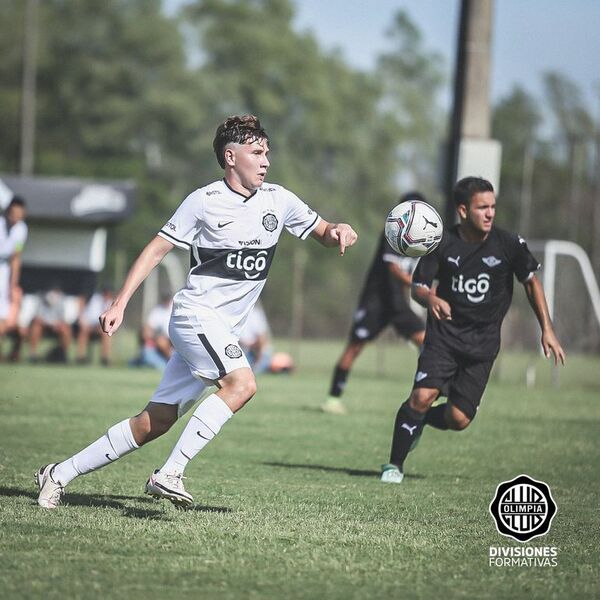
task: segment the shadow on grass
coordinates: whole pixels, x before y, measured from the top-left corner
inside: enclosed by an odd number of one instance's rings
[[[156,504],[161,501],[143,496],[103,495],[99,496],[90,494],[74,493],[67,493],[64,497],[64,506],[75,506],[119,509],[125,517],[144,519],[169,519],[169,515],[160,510],[139,508],[125,504],[122,500]],[[37,500],[37,492],[20,488],[0,487],[0,497],[17,497],[22,496]],[[198,512],[221,513],[234,512],[230,508],[224,507],[196,505],[189,509]]]
[[[377,470],[361,470],[342,467],[337,467],[312,464],[300,464],[276,462],[264,462],[261,464],[268,466],[295,469],[300,469],[317,470],[329,472],[335,472],[344,473],[351,476],[362,477],[380,477],[381,472]],[[426,476],[419,474],[410,474],[405,474],[405,478],[418,479],[424,479]]]

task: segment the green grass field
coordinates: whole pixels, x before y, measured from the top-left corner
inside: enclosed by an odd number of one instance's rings
[[[192,594],[199,598],[383,598],[591,598],[600,596],[600,521],[598,515],[600,492],[600,360],[596,357],[572,357],[554,387],[549,366],[536,356],[503,354],[474,425],[460,434],[426,429],[419,447],[410,457],[402,486],[382,485],[378,479],[380,463],[387,461],[394,414],[410,388],[416,354],[406,347],[372,347],[358,363],[345,394],[351,414],[342,418],[318,413],[341,344],[308,342],[300,348],[300,369],[291,376],[261,376],[257,396],[190,465],[186,485],[198,504],[185,513],[141,494],[150,469],[161,465],[184,423],[179,423],[169,434],[105,470],[78,479],[66,490],[65,505],[52,512],[37,508],[32,474],[39,465],[65,458],[99,436],[108,426],[140,410],[158,382],[158,373],[140,370],[0,365],[0,596],[4,598],[174,598]],[[498,483],[524,472],[549,484],[559,509],[549,534],[526,545],[558,547],[557,567],[488,567],[488,547],[520,545],[498,534],[487,509]],[[524,384],[526,365],[537,364],[537,386],[528,390]]]

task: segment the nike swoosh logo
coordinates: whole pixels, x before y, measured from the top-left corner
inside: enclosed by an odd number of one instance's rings
[[[210,441],[212,438],[207,437],[203,435],[202,434],[200,431],[197,431],[197,435],[202,438],[208,441]]]
[[[115,460],[111,458],[107,452],[105,455],[108,460],[112,462]]]
[[[222,223],[218,223],[218,227],[219,229],[227,226],[228,225],[233,223],[235,221],[230,221],[228,222]]]

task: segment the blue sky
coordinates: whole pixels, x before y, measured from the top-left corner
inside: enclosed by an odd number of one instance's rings
[[[600,87],[600,0],[495,0],[491,89],[493,99],[507,94],[517,82],[533,93],[539,94],[541,89],[541,74],[548,70],[558,70],[568,75],[580,85],[591,105],[598,102],[596,89]],[[296,22],[299,28],[312,30],[325,48],[339,48],[350,64],[367,70],[373,65],[377,55],[387,47],[385,33],[396,11],[404,9],[422,32],[426,47],[439,51],[445,58],[450,79],[454,63],[460,0],[296,0],[297,14]]]
[[[508,93],[516,83],[537,95],[541,95],[541,74],[548,70],[557,70],[566,74],[579,84],[594,112],[598,112],[600,89],[600,0],[495,0],[491,92],[494,100]],[[298,29],[312,31],[325,49],[338,48],[350,65],[367,70],[374,66],[377,55],[387,48],[386,32],[397,10],[404,9],[421,31],[427,48],[438,51],[445,59],[450,90],[454,61],[460,0],[295,0],[297,14],[295,22]],[[165,0],[167,10],[171,12],[187,0]]]

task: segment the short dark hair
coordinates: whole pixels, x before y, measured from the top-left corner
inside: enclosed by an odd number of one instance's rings
[[[26,203],[24,199],[20,196],[16,195],[14,195],[7,207],[6,211],[7,210],[14,206],[17,206],[22,208],[26,208]]]
[[[453,190],[453,196],[454,202],[457,207],[462,204],[468,206],[473,196],[478,193],[487,192],[494,192],[494,189],[491,183],[487,180],[480,177],[466,177],[457,182]]]
[[[426,203],[428,203],[424,195],[417,191],[411,191],[404,194],[400,197],[400,202],[411,201],[420,201]]]
[[[230,143],[246,144],[261,140],[269,141],[269,137],[261,125],[260,121],[255,115],[244,115],[242,116],[232,116],[228,118],[217,128],[213,144],[213,148],[220,166],[225,169],[224,149]]]

